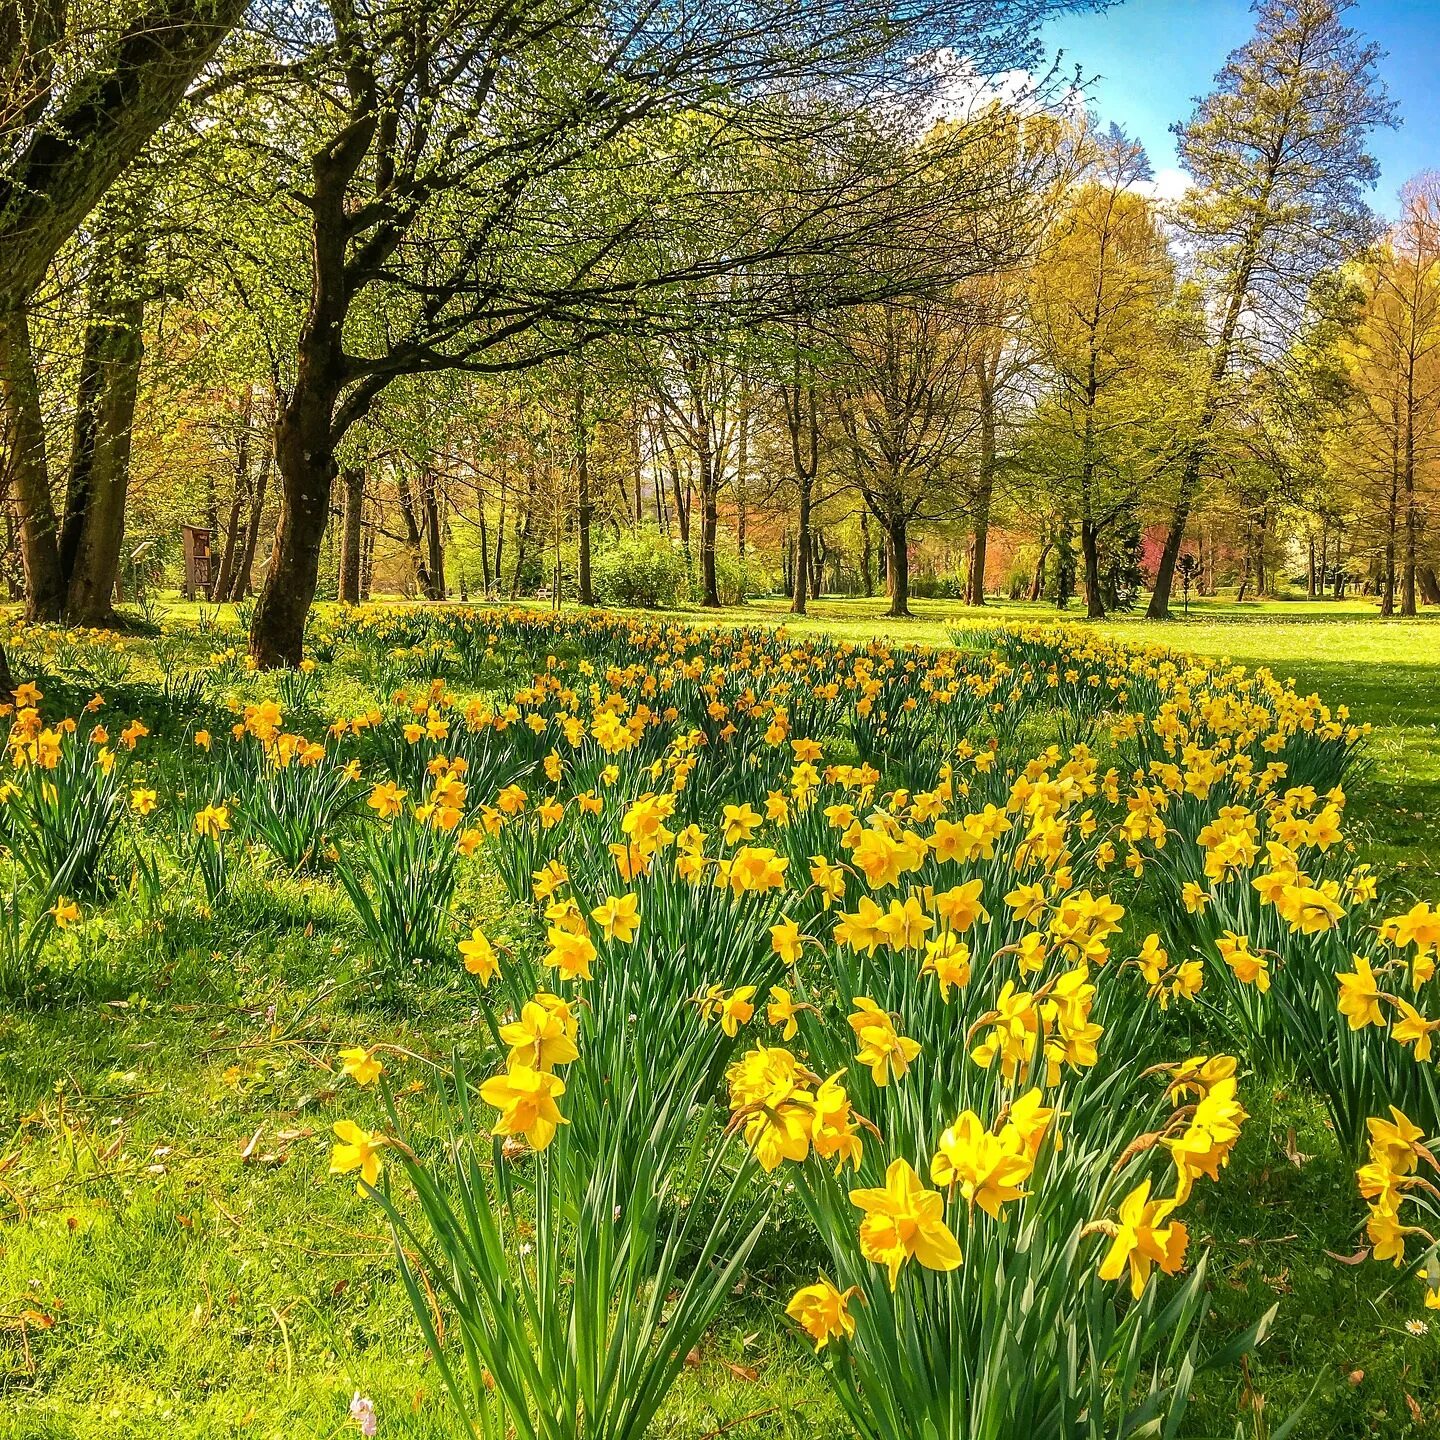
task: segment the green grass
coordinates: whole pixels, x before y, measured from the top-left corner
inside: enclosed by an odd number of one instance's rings
[[[328,885],[273,881],[247,870],[233,904],[208,917],[192,897],[175,896],[158,924],[123,897],[60,939],[51,956],[55,992],[47,1003],[0,1011],[0,1440],[82,1437],[329,1437],[346,1433],[345,1406],[356,1387],[376,1398],[383,1436],[454,1436],[375,1209],[326,1174],[330,1123],[338,1117],[374,1118],[374,1101],[335,1093],[334,1050],[348,1042],[385,1040],[437,1059],[457,1044],[481,1052],[464,990],[444,982],[417,987],[412,1008],[400,1014],[335,984],[360,932]],[[1440,1433],[1440,1324],[1411,1335],[1404,1322],[1424,1319],[1419,1284],[1373,1264],[1343,1264],[1363,1243],[1352,1180],[1311,1100],[1293,1086],[1246,1091],[1253,1118],[1230,1171],[1195,1207],[1196,1232],[1213,1237],[1214,1334],[1240,1328],[1278,1299],[1275,1336],[1245,1375],[1217,1376],[1200,1391],[1185,1434],[1264,1436],[1313,1389],[1298,1437],[1426,1436]],[[1270,668],[1375,724],[1371,767],[1352,797],[1365,848],[1400,895],[1440,896],[1440,747],[1436,743],[1440,632],[1430,620],[1380,623],[1366,607],[1195,605],[1189,622],[1103,621],[1105,630]],[[786,1219],[763,1244],[743,1289],[686,1370],[661,1429],[678,1440],[790,1440],[845,1431],[809,1353],[778,1313],[796,1275],[815,1262],[802,1227]],[[963,606],[919,601],[914,622],[884,620],[881,601],[821,601],[797,628],[849,638],[945,643],[950,626],[978,622]],[[406,1103],[422,1132],[428,1115],[422,1059],[405,1063]],[[364,688],[360,676],[327,676],[317,704],[355,706]],[[786,623],[783,603],[757,602],[712,618],[743,623]],[[495,888],[479,883],[464,897],[467,909],[503,929]],[[989,606],[980,623],[1054,616],[1049,607]],[[194,613],[176,607],[167,624],[186,627]],[[193,641],[191,660],[202,661],[210,641]]]

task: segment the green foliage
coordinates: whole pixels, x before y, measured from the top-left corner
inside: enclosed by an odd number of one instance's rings
[[[336,871],[365,931],[380,985],[389,991],[414,974],[417,969],[453,954],[449,911],[458,880],[458,857],[453,836],[404,814],[395,820],[365,827],[358,839],[344,848],[336,862]]]
[[[100,892],[107,880],[105,867],[125,808],[123,777],[125,766],[105,744],[38,727],[34,739],[12,749],[12,754],[23,759],[28,745],[29,757],[4,785],[5,800],[0,805],[0,842],[6,846],[36,889],[90,896]]]
[[[683,604],[690,596],[690,580],[684,553],[653,525],[624,530],[618,538],[606,537],[604,545],[597,545],[592,564],[592,576],[596,597],[604,604],[651,609],[671,609]]]
[[[773,578],[765,568],[748,556],[743,558],[725,549],[717,549],[715,561],[717,591],[722,605],[742,604],[752,597],[768,593],[773,589]],[[696,594],[699,588],[697,583],[694,587]]]

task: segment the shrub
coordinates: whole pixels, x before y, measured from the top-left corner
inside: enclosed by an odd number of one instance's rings
[[[717,591],[721,604],[727,606],[739,604],[749,597],[767,593],[773,588],[772,577],[765,567],[748,558],[742,558],[728,551],[717,549],[716,560]]]
[[[652,524],[625,532],[596,553],[592,568],[593,588],[598,599],[607,604],[653,609],[675,608],[689,597],[689,578],[684,553]]]
[[[957,600],[964,599],[967,591],[967,578],[963,571],[955,571],[926,574],[912,578],[910,589],[912,597]]]

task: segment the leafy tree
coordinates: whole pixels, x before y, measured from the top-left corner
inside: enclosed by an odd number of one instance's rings
[[[1393,123],[1394,113],[1377,73],[1379,51],[1341,21],[1350,0],[1256,0],[1256,34],[1227,60],[1212,91],[1176,131],[1181,162],[1193,181],[1176,215],[1207,289],[1213,321],[1198,411],[1179,466],[1177,491],[1148,609],[1149,618],[1167,618],[1177,556],[1235,374],[1261,347],[1282,348],[1316,276],[1340,263],[1368,240],[1374,223],[1363,196],[1377,176],[1376,163],[1364,146],[1372,130]]]
[[[175,111],[191,85],[246,10],[246,0],[157,0],[137,6],[102,7],[98,14],[46,0],[35,6],[4,0],[0,5],[0,256],[0,400],[3,404],[6,484],[14,489],[21,515],[21,539],[27,582],[27,612],[32,618],[57,619],[66,602],[68,578],[63,567],[46,457],[45,434],[28,307],[50,264],[115,181]]]
[[[1078,521],[1087,613],[1094,618],[1105,613],[1101,550],[1108,534],[1135,516],[1144,494],[1164,465],[1179,398],[1173,361],[1182,348],[1174,327],[1175,275],[1155,205],[1135,187],[1152,177],[1144,149],[1113,129],[1107,136],[1083,135],[1084,170],[1060,207],[1034,267],[1028,313],[1044,368],[1045,389],[1034,415],[1027,449],[1043,482],[1055,488],[1062,510]]]
[[[1397,598],[1402,616],[1417,614],[1417,576],[1426,567],[1423,543],[1426,518],[1437,494],[1433,472],[1440,459],[1440,181],[1430,175],[1408,185],[1402,195],[1402,219],[1353,269],[1360,307],[1354,328],[1341,350],[1359,404],[1357,434],[1382,497],[1382,615],[1394,614]]]

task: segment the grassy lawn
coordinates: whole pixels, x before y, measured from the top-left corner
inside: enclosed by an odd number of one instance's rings
[[[248,869],[222,914],[178,898],[158,919],[124,896],[62,936],[46,1001],[0,1010],[0,1440],[112,1437],[329,1437],[351,1432],[344,1409],[355,1388],[376,1398],[383,1436],[455,1436],[376,1212],[326,1173],[331,1121],[364,1114],[337,1100],[336,1049],[384,1039],[426,1059],[484,1050],[462,986],[438,980],[406,1009],[389,1008],[337,983],[359,931],[333,886]],[[1275,1337],[1246,1373],[1206,1382],[1183,1434],[1265,1436],[1314,1388],[1302,1438],[1440,1435],[1440,1323],[1417,1334],[1405,1322],[1424,1319],[1414,1281],[1395,1294],[1382,1266],[1344,1264],[1362,1242],[1352,1180],[1313,1102],[1289,1086],[1245,1095],[1253,1117],[1226,1182],[1196,1206],[1195,1221],[1216,1239],[1211,1296],[1219,1335],[1280,1301]],[[1440,898],[1439,625],[1430,620],[1379,623],[1365,606],[1194,604],[1191,619],[1154,627],[1129,618],[1103,622],[1107,631],[1271,669],[1373,723],[1372,767],[1352,796],[1367,851],[1398,898]],[[765,1238],[733,1302],[688,1364],[660,1431],[679,1440],[793,1440],[846,1430],[803,1341],[779,1315],[797,1276],[813,1276],[816,1253],[798,1221],[784,1220]],[[993,605],[980,618],[956,604],[918,601],[913,622],[885,620],[880,601],[821,601],[797,628],[849,639],[944,644],[951,626],[1055,617],[1049,606]],[[462,895],[463,908],[503,936],[511,923],[496,887],[480,880]],[[790,624],[782,602],[761,601],[702,620]],[[353,707],[364,685],[341,675],[314,703]],[[422,1064],[408,1102],[422,1127],[427,1110]],[[175,606],[167,624],[184,628],[193,612]],[[211,641],[192,640],[189,659],[200,664]]]

